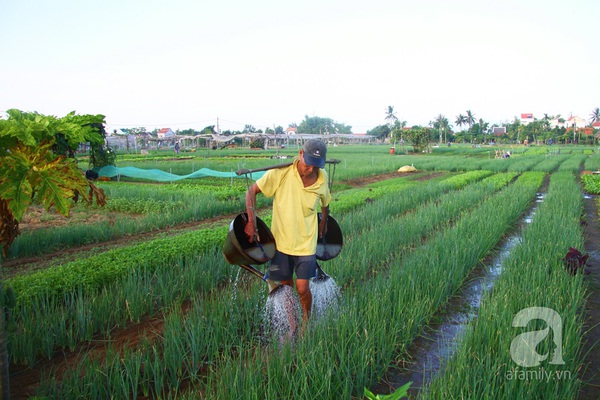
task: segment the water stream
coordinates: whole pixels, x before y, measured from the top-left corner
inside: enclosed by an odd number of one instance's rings
[[[265,338],[276,341],[282,345],[286,343],[292,343],[297,336],[298,332],[300,317],[302,314],[298,299],[292,287],[283,285],[275,289],[268,295],[263,316],[263,324],[265,332]]]
[[[297,336],[302,313],[298,298],[294,290],[288,286],[280,286],[268,295],[263,316],[263,323],[265,338],[269,340],[274,340],[281,344],[295,340]],[[334,315],[339,309],[341,297],[341,291],[334,279],[325,274],[321,271],[322,275],[312,279],[309,284],[313,299],[311,316],[310,320],[312,324],[317,323],[323,320],[329,315]]]
[[[333,278],[326,276],[327,277],[312,279],[310,282],[310,288],[312,293],[313,301],[311,318],[313,323],[317,323],[329,315],[334,315],[339,310],[341,297],[341,293],[340,289]]]
[[[537,193],[536,202],[521,220],[520,229],[516,230],[514,234],[506,238],[500,243],[496,256],[482,268],[478,268],[470,274],[466,284],[461,290],[460,294],[451,300],[443,310],[441,323],[429,327],[420,338],[416,339],[409,351],[412,358],[408,367],[401,370],[395,370],[388,373],[385,384],[381,383],[377,389],[393,391],[412,380],[411,392],[421,389],[430,382],[437,373],[443,369],[445,363],[453,353],[458,345],[468,323],[477,317],[478,310],[483,294],[492,288],[495,281],[502,273],[504,260],[509,256],[516,245],[521,242],[523,229],[532,222],[539,205],[544,199],[546,193]]]

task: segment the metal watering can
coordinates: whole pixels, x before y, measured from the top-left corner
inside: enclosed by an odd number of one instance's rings
[[[261,240],[250,243],[244,231],[248,218],[247,213],[241,213],[232,220],[222,251],[227,262],[233,265],[237,265],[260,278],[268,284],[270,293],[282,285],[274,281],[268,279],[264,274],[251,265],[253,264],[258,265],[266,263],[274,257],[276,249],[275,240],[270,230],[264,222],[260,218],[256,217],[256,227]]]

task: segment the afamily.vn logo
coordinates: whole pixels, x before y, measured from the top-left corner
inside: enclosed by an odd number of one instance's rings
[[[547,326],[543,329],[528,331],[519,334],[512,340],[510,348],[510,354],[513,361],[521,367],[537,367],[550,356],[550,350],[544,354],[539,354],[537,350],[537,346],[548,337],[551,329],[554,347],[553,356],[549,363],[551,364],[560,365],[565,363],[562,357],[562,320],[559,314],[555,310],[545,307],[529,307],[518,312],[513,319],[513,327],[527,327],[528,323],[533,320],[544,320]]]

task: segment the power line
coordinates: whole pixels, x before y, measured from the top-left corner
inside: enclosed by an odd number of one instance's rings
[[[159,124],[154,123],[152,124],[130,124],[110,123],[109,125],[129,127],[151,126],[167,126],[188,125],[211,122],[215,121],[217,119],[206,119],[208,120],[204,120],[189,122],[165,123]]]

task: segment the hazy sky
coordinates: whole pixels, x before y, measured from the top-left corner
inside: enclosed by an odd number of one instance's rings
[[[186,129],[218,124],[221,129],[242,130],[247,123],[260,129],[302,121],[306,115],[324,117],[352,126],[353,133],[363,132],[385,123],[386,107],[393,106],[399,119],[410,125],[426,125],[441,113],[453,124],[458,114],[471,110],[477,118],[496,124],[527,112],[540,119],[544,114],[579,115],[587,120],[594,109],[600,106],[600,0],[438,0],[374,0],[368,1],[286,0],[162,0],[0,0],[0,37],[2,60],[0,64],[0,112],[14,108],[62,117],[69,112],[105,115],[108,128],[131,127]]]

